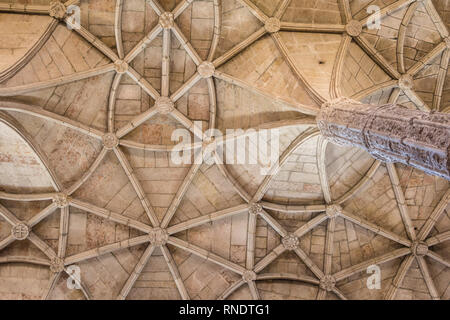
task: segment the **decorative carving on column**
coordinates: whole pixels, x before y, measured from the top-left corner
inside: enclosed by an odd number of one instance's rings
[[[167,115],[174,111],[174,102],[168,97],[158,97],[155,102],[155,106],[160,114],[165,115]]]
[[[409,109],[401,105],[389,104],[378,106],[365,104],[345,98],[341,98],[324,104],[317,118],[318,127],[323,135],[332,142],[341,145],[361,147],[377,159],[387,162],[397,162],[412,166],[424,171],[429,174],[436,175],[450,180],[450,114],[435,112],[431,113]]]

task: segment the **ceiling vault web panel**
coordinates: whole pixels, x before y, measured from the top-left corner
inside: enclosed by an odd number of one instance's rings
[[[449,182],[401,165],[372,160],[356,149],[343,149],[322,139],[315,120],[324,102],[343,96],[373,104],[400,103],[415,110],[448,112],[448,69],[450,50],[447,15],[431,1],[397,0],[380,9],[381,29],[372,30],[365,0],[317,0],[317,6],[305,1],[225,0],[141,0],[133,1],[115,0],[51,2],[28,0],[20,4],[0,0],[0,15],[11,21],[11,27],[0,30],[0,53],[9,56],[0,67],[0,165],[8,172],[0,181],[14,177],[13,186],[0,185],[0,271],[6,267],[24,271],[1,273],[0,299],[225,299],[239,297],[254,299],[276,298],[343,299],[449,299]],[[238,141],[240,136],[208,137],[191,148],[206,147],[214,151],[211,160],[193,152],[194,164],[178,166],[171,161],[172,131],[182,128],[201,140],[206,129],[276,129],[280,132],[279,161],[266,176],[258,173],[262,165],[222,164],[219,152],[226,151],[226,141]],[[381,267],[381,290],[370,290],[366,285],[367,269],[374,265]],[[70,5],[80,6],[80,26],[65,12]],[[66,287],[65,282],[73,278],[74,265],[81,269],[81,278],[75,280],[75,290]],[[24,18],[24,36],[18,40],[13,27]]]

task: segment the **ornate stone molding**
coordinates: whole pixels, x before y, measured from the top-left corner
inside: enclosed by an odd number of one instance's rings
[[[340,215],[343,209],[342,210],[342,206],[335,204],[331,204],[333,205],[328,205],[326,209],[326,213],[328,217],[332,218],[336,217]]]
[[[249,213],[252,214],[257,214],[261,213],[263,209],[261,204],[257,203],[252,203],[249,209]]]
[[[116,72],[120,74],[126,73],[128,69],[129,68],[128,63],[123,60],[118,60],[114,62],[114,67]]]
[[[11,107],[11,109],[17,110],[16,107],[29,107],[31,110],[36,108],[20,103],[9,101],[5,101],[0,103],[0,108],[2,111],[0,111],[0,121],[16,132],[33,151],[39,161],[43,166],[46,170],[49,178],[54,186],[59,186],[61,190],[61,185],[59,184],[57,176],[50,163],[46,155],[42,150],[35,142],[33,138],[24,128],[18,121],[7,114],[3,112],[9,110],[6,108]]]
[[[353,37],[357,37],[362,33],[363,27],[361,23],[359,21],[355,20],[350,20],[347,24],[345,28],[346,31],[348,35]]]
[[[204,61],[198,66],[197,70],[201,77],[204,78],[209,78],[213,76],[215,71],[215,68],[213,63],[208,61]]]
[[[425,242],[417,241],[412,244],[411,249],[412,254],[416,256],[425,256],[428,252],[429,249],[427,244]]]
[[[149,233],[150,241],[153,245],[158,246],[164,245],[167,243],[168,239],[168,234],[166,230],[159,227],[156,227]]]
[[[46,29],[39,38],[29,50],[18,60],[11,66],[5,70],[0,73],[0,83],[1,83],[11,78],[21,70],[24,66],[28,64],[31,60],[39,51],[51,36],[59,23],[57,20],[51,19]]]
[[[267,21],[265,23],[265,30],[269,33],[274,33],[279,31],[281,27],[281,25],[280,20],[274,17],[267,19]]]
[[[159,97],[155,102],[155,106],[160,114],[166,115],[171,113],[174,109],[174,102],[168,97]]]
[[[336,283],[336,279],[331,275],[325,275],[320,281],[320,288],[321,288],[329,292],[330,290],[331,292],[334,288]]]
[[[30,232],[30,228],[25,224],[23,223],[19,223],[11,228],[11,234],[14,239],[19,241],[24,240],[28,237]]]
[[[204,163],[209,164],[214,164],[214,156],[215,152],[217,149],[217,142],[214,137],[208,137],[203,140],[202,145],[203,155],[203,159]]]
[[[50,265],[50,270],[54,273],[59,273],[63,271],[64,271],[64,260],[58,257],[56,257],[52,259]]]
[[[398,85],[400,89],[404,90],[402,91],[408,90],[412,90],[414,87],[413,77],[411,75],[405,74],[403,75],[402,75],[398,81]]]
[[[424,171],[429,174],[436,175],[450,180],[450,114],[434,112],[430,113],[417,110],[413,110],[399,105],[391,104],[376,106],[361,103],[347,99],[341,99],[324,104],[317,118],[318,126],[324,137],[339,145],[356,146],[364,149],[377,159],[387,162],[397,162],[412,166]]]
[[[286,250],[291,250],[291,251],[296,249],[299,245],[299,238],[293,234],[290,234],[282,238],[282,243]]]

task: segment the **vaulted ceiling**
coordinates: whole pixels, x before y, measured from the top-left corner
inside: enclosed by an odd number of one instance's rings
[[[449,30],[450,0],[86,0],[66,2],[80,7],[81,28],[70,29],[72,19],[58,20],[49,0],[0,0],[0,299],[450,299],[450,182],[408,167],[376,161],[362,150],[334,145],[323,140],[314,122],[323,102],[343,96],[373,104],[398,103],[416,110],[450,112]],[[263,164],[222,164],[216,156],[213,163],[176,164],[171,157],[173,131],[185,127],[193,136],[207,129],[279,129],[279,165],[266,175],[262,174]],[[376,264],[381,269],[381,289],[367,288],[368,267]],[[381,29],[372,29],[367,23],[371,4],[381,8]],[[66,284],[74,264],[81,270],[81,289],[71,289]],[[202,143],[221,153],[228,153],[220,138]]]

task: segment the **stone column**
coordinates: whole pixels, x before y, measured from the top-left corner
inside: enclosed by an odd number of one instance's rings
[[[450,181],[450,114],[435,112],[426,112],[409,109],[401,105],[391,104],[378,106],[363,104],[346,98],[342,98],[324,104],[317,120],[318,126],[324,136],[332,142],[341,145],[356,146],[364,149],[377,159],[386,162],[397,162],[412,166],[430,174],[440,176]]]

